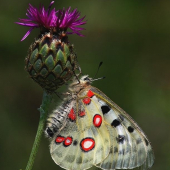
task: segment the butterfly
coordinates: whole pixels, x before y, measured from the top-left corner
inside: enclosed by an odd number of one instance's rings
[[[95,166],[105,170],[126,169],[132,169],[138,167],[142,170],[146,170],[152,166],[154,162],[154,154],[150,142],[144,133],[134,120],[122,109],[117,105],[102,92],[95,87],[91,86],[91,83],[95,80],[87,76],[83,76],[78,80],[74,80],[71,85],[70,83],[68,95],[62,104],[55,109],[52,114],[50,114],[47,120],[47,126],[45,131],[46,135],[50,140],[50,152],[54,162],[65,169],[72,170],[83,170]]]

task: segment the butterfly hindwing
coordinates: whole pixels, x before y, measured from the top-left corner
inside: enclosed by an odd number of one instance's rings
[[[78,100],[73,101],[68,110],[68,114],[67,123],[65,127],[57,134],[53,138],[51,142],[50,149],[51,154],[54,161],[59,165],[67,169],[86,169],[101,162],[109,155],[110,149],[110,145],[109,134],[108,130],[107,125],[103,123],[103,119],[104,119],[99,106],[93,98],[93,96],[89,97],[82,94]],[[65,144],[67,140],[69,141],[67,145]],[[59,143],[55,142],[59,140]],[[87,89],[85,92],[88,93]],[[70,113],[75,114],[71,115]]]

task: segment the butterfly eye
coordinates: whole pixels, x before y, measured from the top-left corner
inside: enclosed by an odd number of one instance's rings
[[[89,80],[89,77],[85,77],[84,80],[85,82],[85,80]]]

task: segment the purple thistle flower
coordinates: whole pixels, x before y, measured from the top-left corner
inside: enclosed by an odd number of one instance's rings
[[[33,7],[30,3],[29,5],[29,9],[28,7],[26,15],[29,18],[27,19],[20,19],[19,18],[20,22],[15,22],[15,23],[23,26],[30,27],[30,28],[21,40],[22,41],[29,35],[34,28],[39,28],[39,26],[41,30],[50,31],[58,33],[62,32],[66,33],[67,30],[69,28],[73,31],[69,32],[67,32],[69,34],[74,34],[74,33],[80,36],[84,36],[79,32],[85,29],[78,26],[86,24],[86,21],[83,21],[85,17],[79,19],[80,15],[80,12],[76,9],[70,11],[71,7],[65,10],[65,9],[56,11],[54,7],[54,9],[50,11],[51,6],[53,5],[54,1],[52,1],[49,6],[47,10],[45,10],[44,6],[40,6],[40,8]]]
[[[71,7],[68,7],[70,8],[66,9],[66,11],[64,7],[63,10],[61,10],[57,11],[57,17],[56,28],[65,31],[69,28],[73,31],[71,32],[66,32],[69,34],[74,34],[74,33],[80,36],[84,36],[79,32],[82,30],[84,30],[84,28],[81,28],[77,26],[86,24],[86,21],[83,21],[85,17],[85,15],[83,18],[79,19],[80,15],[80,12],[76,9],[74,9],[74,10],[70,12]]]
[[[21,21],[15,23],[23,26],[31,27],[30,28],[28,31],[21,40],[22,41],[29,35],[34,28],[43,27],[47,28],[45,29],[50,29],[50,28],[55,26],[56,20],[56,14],[55,7],[50,13],[50,9],[54,1],[52,1],[49,6],[48,10],[44,10],[46,9],[42,6],[40,6],[40,9],[38,9],[30,4],[29,3],[29,8],[27,10],[26,17],[27,15],[28,19],[18,19]]]

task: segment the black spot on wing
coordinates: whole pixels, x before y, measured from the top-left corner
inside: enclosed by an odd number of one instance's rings
[[[118,143],[123,144],[124,140],[125,140],[125,136],[123,135],[118,135],[117,140]]]
[[[102,113],[105,114],[106,114],[111,110],[109,106],[108,105],[105,105],[101,106]]]
[[[73,144],[75,147],[78,143],[78,141],[76,140],[74,140]]]
[[[129,126],[128,129],[129,132],[132,133],[133,133],[134,129],[133,127]]]
[[[118,119],[114,119],[111,124],[111,126],[117,127],[118,126],[121,124],[119,120]]]

